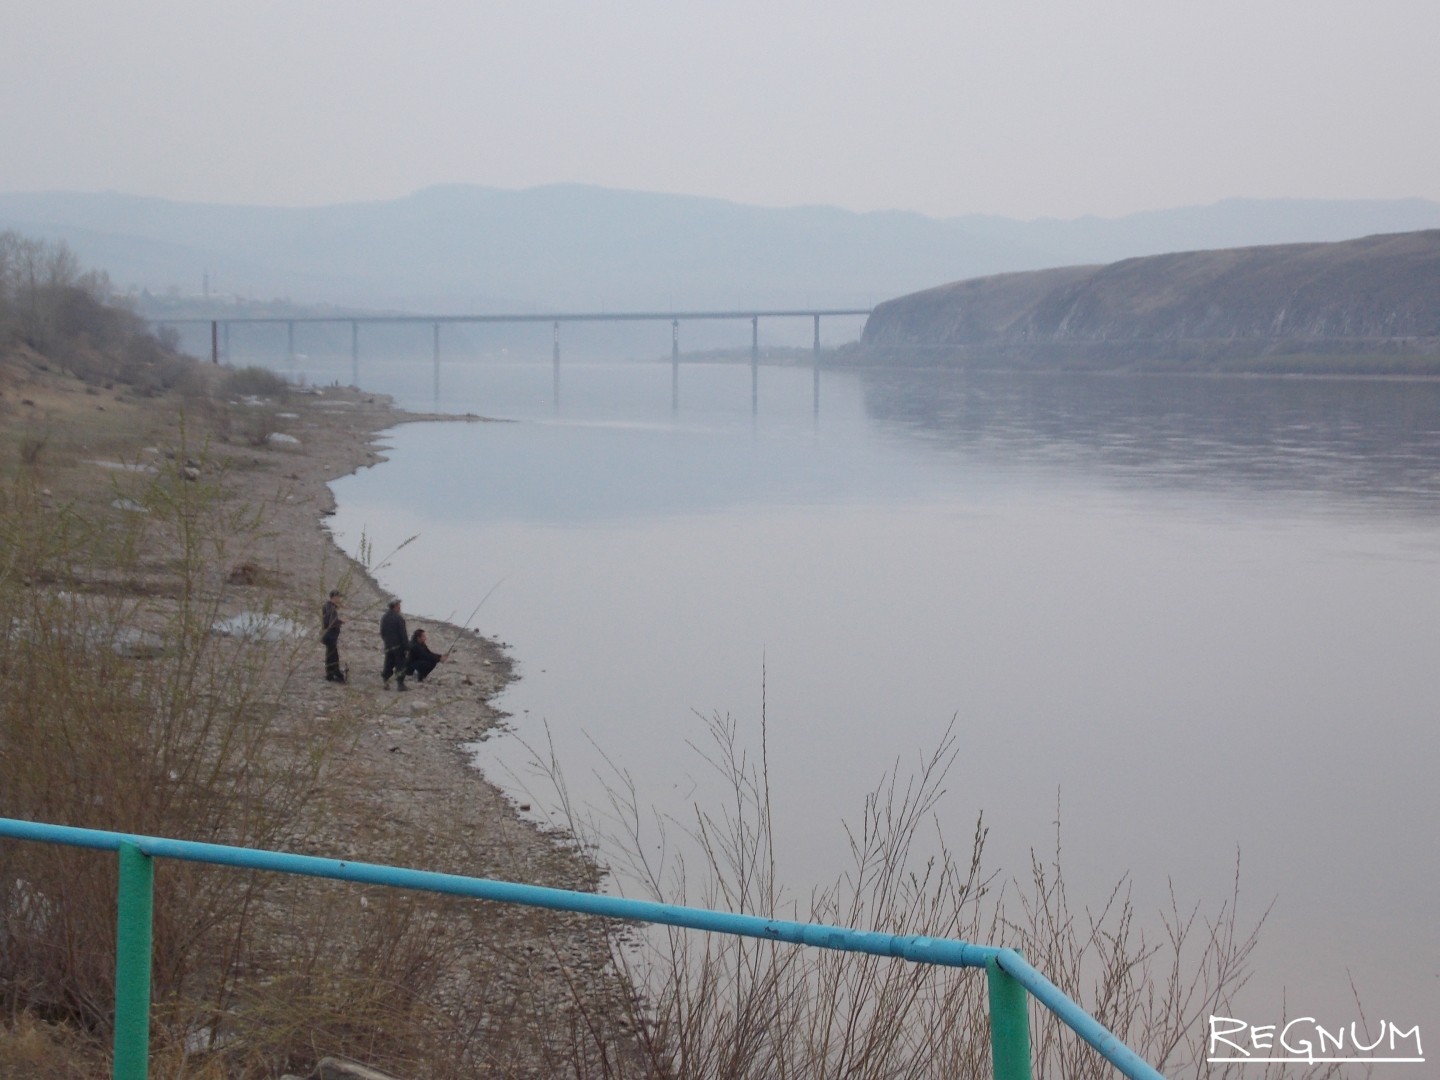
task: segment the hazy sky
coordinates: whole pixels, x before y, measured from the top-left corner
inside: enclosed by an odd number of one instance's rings
[[[434,183],[462,182],[509,188],[561,182],[705,195],[764,205],[833,204],[859,210],[902,208],[939,216],[981,211],[1019,217],[1105,215],[1210,202],[1230,195],[1439,199],[1440,3],[1428,0],[735,0],[717,3],[682,0],[424,0],[407,2],[0,0],[0,190],[111,190],[192,200],[290,205],[391,198]]]

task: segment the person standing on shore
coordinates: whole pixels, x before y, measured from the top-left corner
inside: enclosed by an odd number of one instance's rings
[[[321,612],[322,634],[321,639],[325,647],[325,676],[327,681],[346,683],[346,676],[341,667],[338,644],[342,626],[344,621],[339,614],[339,609],[343,604],[343,594],[338,590],[331,590]]]
[[[385,658],[382,674],[383,687],[388,690],[392,673],[397,678],[397,691],[406,691],[405,681],[409,642],[406,623],[401,613],[401,602],[399,598],[392,598],[380,620],[380,633],[385,650]]]

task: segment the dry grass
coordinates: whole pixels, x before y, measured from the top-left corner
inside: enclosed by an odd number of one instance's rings
[[[328,721],[278,740],[272,687],[283,687],[294,664],[293,648],[267,648],[212,633],[223,595],[208,588],[210,562],[259,526],[256,518],[220,511],[216,493],[170,469],[135,491],[147,513],[91,514],[36,497],[33,486],[17,485],[0,495],[0,544],[9,556],[0,571],[0,645],[8,659],[7,693],[0,700],[0,805],[8,816],[124,831],[263,845],[292,837],[325,760],[344,737],[343,723]],[[9,844],[0,867],[8,916],[0,942],[0,993],[8,1000],[96,1031],[109,1022],[114,878],[112,861],[88,852]],[[225,953],[216,942],[245,922],[259,886],[234,887],[195,867],[167,868],[157,885],[156,996],[183,996],[202,984],[225,992],[235,974],[207,958]],[[72,582],[100,566],[123,578],[146,576],[156,564],[166,566],[173,584],[169,597],[72,590],[45,584]],[[312,752],[293,756],[277,752],[297,737]]]
[[[226,449],[210,452],[215,429],[204,412],[153,426],[157,414],[137,409],[137,420],[101,450],[93,436],[73,463],[47,451],[33,469],[12,458],[0,484],[0,642],[12,677],[0,703],[0,816],[332,855],[349,851],[372,861],[465,872],[495,865],[493,838],[441,813],[419,817],[435,826],[420,834],[395,812],[395,770],[358,751],[357,739],[386,725],[392,697],[360,691],[318,695],[323,711],[295,707],[318,677],[315,640],[221,637],[209,631],[218,616],[240,609],[314,624],[314,610],[292,611],[289,597],[324,593],[275,559],[272,505],[236,498]],[[570,1060],[582,1027],[610,1054],[625,1052],[612,1023],[599,937],[551,913],[166,861],[157,866],[152,1060],[155,1076],[257,1078],[306,1073],[324,1056],[349,1057],[409,1077],[552,1076]],[[0,1033],[0,1076],[18,1075],[22,1059],[46,1076],[103,1075],[108,1056],[115,948],[113,855],[8,841],[0,846],[0,1005],[12,1024]],[[101,470],[91,460],[130,461],[147,442],[171,451],[141,457],[154,471]],[[349,589],[364,567],[326,567],[326,583]],[[284,504],[289,486],[281,480],[272,497]]]
[[[935,809],[957,749],[950,735],[909,774],[893,770],[867,799],[849,834],[850,859],[844,872],[801,904],[786,894],[774,850],[763,715],[757,748],[749,746],[731,717],[708,718],[706,760],[726,779],[732,796],[724,807],[700,808],[682,828],[699,859],[656,864],[649,852],[677,850],[666,833],[677,824],[647,820],[620,772],[602,820],[569,818],[586,842],[609,856],[616,874],[654,900],[905,935],[920,934],[1016,948],[1081,1006],[1168,1077],[1241,1077],[1238,1069],[1205,1063],[1206,1017],[1225,1013],[1245,979],[1265,913],[1247,922],[1240,917],[1238,864],[1229,899],[1208,913],[1172,898],[1166,911],[1137,913],[1124,879],[1096,904],[1075,901],[1066,889],[1058,824],[1052,854],[1034,857],[1027,879],[1006,879],[985,869],[983,819],[958,853],[946,841]],[[629,1016],[644,1049],[643,1061],[615,1059],[605,1071],[574,1074],[690,1080],[705,1077],[882,1078],[991,1076],[985,973],[740,938],[654,928],[642,934],[614,931],[613,960],[634,989]],[[1044,1008],[1031,1002],[1034,1073],[1038,1080],[1099,1080],[1115,1075],[1113,1067]],[[1289,1075],[1314,1079],[1340,1076],[1337,1066],[1318,1065]],[[553,756],[543,763],[555,782],[558,802],[568,800]],[[1244,1076],[1276,1079],[1280,1071],[1251,1069]]]
[[[107,1064],[104,1055],[66,1026],[43,1022],[30,1013],[20,1013],[0,1022],[0,1075],[9,1080],[82,1080],[107,1075]]]
[[[361,729],[364,698],[342,697],[337,709],[298,716],[282,707],[289,685],[314,662],[314,642],[221,636],[211,632],[234,588],[251,588],[222,569],[250,563],[266,510],[224,498],[225,469],[196,449],[202,481],[183,475],[183,450],[153,474],[124,474],[123,491],[144,513],[119,511],[102,500],[44,499],[34,477],[22,473],[0,490],[0,645],[7,660],[7,693],[0,696],[0,815],[34,820],[265,848],[302,849],[311,835],[358,811],[326,787],[334,767]],[[459,1020],[436,1007],[438,987],[455,973],[455,919],[444,920],[445,903],[395,894],[317,903],[316,883],[169,861],[156,874],[153,987],[156,1059],[174,1076],[273,1076],[331,1053],[413,1066],[416,1075],[461,1076],[467,1048],[452,1037]],[[0,844],[0,1004],[11,1017],[43,1018],[55,1027],[16,1029],[0,1053],[28,1061],[47,1045],[35,1032],[65,1032],[53,1053],[62,1062],[76,1039],[94,1057],[108,1044],[114,981],[116,873],[112,855],[46,845]],[[403,837],[373,846],[374,857],[402,863],[411,852]],[[36,1075],[67,1075],[61,1065]]]

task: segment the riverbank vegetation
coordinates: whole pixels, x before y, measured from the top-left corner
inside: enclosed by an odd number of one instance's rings
[[[153,407],[60,372],[25,343],[15,364],[29,367],[23,398],[5,407],[34,421],[10,432],[0,510],[0,645],[6,660],[6,693],[0,696],[0,815],[84,827],[289,850],[306,850],[359,816],[364,789],[340,778],[335,765],[354,748],[373,705],[344,695],[318,708],[294,707],[313,642],[289,629],[313,621],[278,587],[286,568],[264,552],[273,504],[233,499],[234,471],[245,464],[224,446],[231,414],[246,422],[258,409],[225,404],[231,385],[214,376],[218,397],[201,397],[199,380],[157,397]],[[315,891],[277,877],[167,861],[157,870],[153,962],[154,1076],[277,1076],[327,1053],[424,1063],[437,1042],[429,1001],[452,965],[433,927],[434,911],[385,894],[364,905],[314,902]],[[0,1075],[95,1076],[108,1048],[114,987],[116,873],[112,855],[8,840],[0,845],[0,1001],[11,1035],[0,1039]],[[402,861],[410,841],[370,837],[372,856]],[[103,334],[83,343],[87,354],[106,357]],[[96,400],[106,402],[98,425],[82,414]],[[155,344],[166,365],[191,363]]]
[[[338,557],[318,527],[329,469],[350,470],[372,458],[366,440],[395,415],[357,394],[301,392],[264,370],[222,370],[180,355],[127,312],[103,304],[104,279],[80,273],[64,248],[4,236],[0,317],[0,641],[7,687],[0,699],[0,815],[76,826],[304,852],[572,885],[591,878],[582,861],[514,823],[500,801],[447,778],[464,771],[452,744],[425,726],[488,724],[483,699],[504,679],[487,643],[457,642],[453,684],[401,709],[375,685],[338,688],[320,679],[314,614],[328,587],[341,587],[361,619],[380,602],[367,569]],[[356,1057],[409,1076],[466,1077],[508,1063],[521,1075],[543,1075],[542,1062],[570,1058],[569,990],[601,1002],[601,954],[563,920],[500,916],[477,905],[166,861],[156,868],[151,1075],[268,1078],[310,1072],[323,1056]],[[98,852],[0,840],[0,1076],[85,1078],[108,1072],[116,938],[114,857]],[[346,657],[365,666],[364,637],[351,632]],[[547,970],[546,957],[568,953],[569,979]],[[281,426],[301,431],[314,446],[271,438]]]
[[[134,392],[149,395],[195,383],[197,365],[177,352],[172,335],[152,333],[143,319],[127,308],[111,302],[109,281],[102,272],[83,269],[67,245],[25,237],[12,231],[0,232],[0,341],[8,350],[28,352],[37,363],[63,371],[91,383],[129,386]]]
[[[404,706],[356,673],[343,690],[322,682],[313,628],[316,600],[339,584],[356,618],[377,616],[383,594],[365,567],[338,560],[314,524],[322,509],[303,494],[301,459],[268,439],[287,415],[326,417],[322,436],[346,470],[368,459],[365,438],[385,420],[360,417],[361,395],[336,393],[323,410],[265,372],[220,370],[188,359],[102,300],[103,280],[82,273],[65,250],[6,236],[0,244],[0,647],[7,687],[0,699],[0,816],[288,850],[575,888],[599,888],[599,871],[575,852],[602,852],[616,883],[670,901],[903,934],[915,933],[1014,946],[1105,1024],[1172,1075],[1209,1075],[1196,1053],[1205,1018],[1242,985],[1264,912],[1242,918],[1236,892],[1210,913],[1177,900],[1156,918],[1136,910],[1123,881],[1107,896],[1080,902],[1066,892],[1059,841],[1019,877],[986,869],[982,821],[957,849],[932,836],[954,740],[885,779],[851,824],[851,864],[843,877],[803,898],[791,893],[775,845],[763,730],[757,752],[728,717],[706,723],[706,752],[732,796],[683,823],[645,821],[622,782],[607,819],[575,822],[571,840],[537,839],[498,797],[439,769],[475,731],[498,651],[456,655],[452,683]],[[871,1077],[988,1075],[988,1022],[982,973],[696,934],[650,932],[518,909],[168,862],[157,868],[152,1076],[266,1079],[309,1073],[324,1055],[351,1056],[403,1077]],[[96,1077],[108,1069],[115,949],[113,856],[0,840],[0,1076],[25,1078]],[[1035,1010],[1037,1077],[1108,1076],[1094,1052]],[[654,862],[650,829],[680,828],[700,854],[686,866]]]
[[[729,715],[704,718],[696,749],[729,791],[719,806],[695,806],[689,820],[662,820],[644,812],[622,769],[615,768],[603,813],[583,813],[569,803],[560,763],[542,753],[536,755],[576,833],[591,850],[607,853],[620,891],[664,902],[903,935],[917,934],[1015,948],[1119,1038],[1168,1077],[1239,1077],[1236,1067],[1206,1062],[1207,1018],[1227,1013],[1245,983],[1268,909],[1243,910],[1238,857],[1227,895],[1209,911],[1170,892],[1169,906],[1154,912],[1137,909],[1128,876],[1100,897],[1074,898],[1067,887],[1058,807],[1052,847],[1033,852],[1026,873],[1014,876],[986,867],[984,817],[957,848],[946,837],[938,806],[959,751],[953,729],[911,769],[894,764],[845,828],[851,857],[834,880],[802,896],[788,885],[774,826],[777,811],[769,783],[764,715],[751,732]],[[984,971],[945,968],[852,953],[659,928],[640,936],[619,932],[612,937],[613,962],[639,992],[630,1000],[644,1055],[638,1071],[615,1070],[614,1075],[687,1080],[708,1077],[983,1077],[991,1075],[987,989]],[[1034,1076],[1051,1080],[1103,1080],[1114,1069],[1048,1010],[1031,1002]],[[1340,1076],[1338,1066],[1319,1064],[1283,1074],[1317,1080]],[[1284,1070],[1274,1065],[1244,1074],[1275,1080]]]

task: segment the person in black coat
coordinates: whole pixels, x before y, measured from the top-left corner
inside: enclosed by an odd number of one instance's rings
[[[338,643],[344,619],[340,617],[339,610],[343,603],[343,596],[339,590],[331,590],[321,612],[322,634],[321,640],[325,647],[325,668],[327,681],[344,683],[346,678],[342,669],[338,649]]]
[[[409,645],[406,623],[401,613],[401,600],[395,597],[389,603],[380,621],[380,633],[385,650],[385,658],[382,674],[384,688],[388,690],[392,674],[396,677],[398,691],[405,691],[406,664]]]
[[[446,656],[431,651],[428,646],[425,629],[417,629],[412,636],[409,647],[407,674],[415,676],[422,683],[436,665],[444,661]]]

